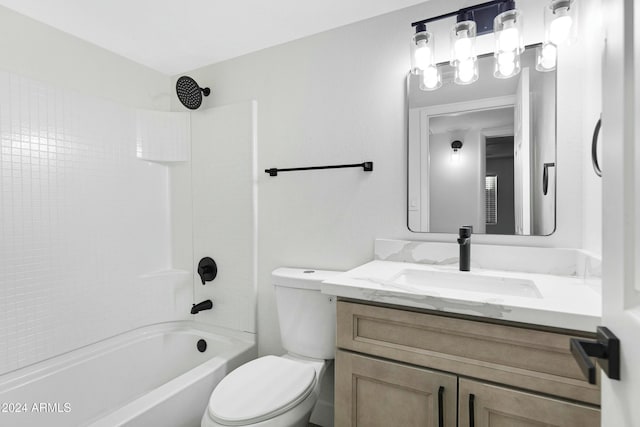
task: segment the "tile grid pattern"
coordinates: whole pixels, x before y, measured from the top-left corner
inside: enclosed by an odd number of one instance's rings
[[[136,112],[107,101],[66,91],[10,73],[0,72],[0,374],[144,324],[181,317],[184,310],[176,306],[174,288],[166,283],[161,286],[138,278],[140,274],[170,268],[170,245],[167,166],[136,160]]]

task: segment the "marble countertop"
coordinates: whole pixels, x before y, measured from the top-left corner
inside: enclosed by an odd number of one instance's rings
[[[402,262],[375,260],[330,278],[322,283],[321,289],[323,293],[353,299],[462,314],[581,331],[594,332],[601,321],[601,294],[599,286],[583,277],[472,268],[472,275],[477,278],[484,276],[492,280],[497,277],[505,281],[514,280],[532,281],[539,292],[532,296],[519,296],[502,293],[478,292],[467,289],[423,288],[419,286],[398,284],[397,277],[405,270],[445,273],[451,279],[455,280],[458,273],[463,281],[467,272],[459,272],[456,264],[440,266]]]

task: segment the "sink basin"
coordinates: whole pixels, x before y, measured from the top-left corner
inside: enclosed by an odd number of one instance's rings
[[[463,272],[447,272],[411,269],[404,269],[389,283],[401,289],[413,291],[438,290],[452,290],[482,293],[494,295],[523,297],[528,298],[542,298],[541,294],[533,281],[524,279],[519,279],[490,275],[480,275]]]

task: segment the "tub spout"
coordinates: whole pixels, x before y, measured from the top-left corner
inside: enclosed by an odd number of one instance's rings
[[[205,310],[209,310],[213,308],[213,304],[211,300],[206,300],[197,304],[193,304],[191,310],[191,314],[196,314],[201,311]]]

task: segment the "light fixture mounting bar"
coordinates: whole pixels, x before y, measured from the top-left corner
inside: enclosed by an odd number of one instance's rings
[[[493,21],[496,16],[501,13],[515,8],[515,0],[493,0],[491,1],[468,7],[434,17],[421,20],[412,23],[411,26],[415,27],[447,18],[457,16],[457,22],[471,20],[476,22],[477,28],[477,35],[487,34],[493,31]]]

